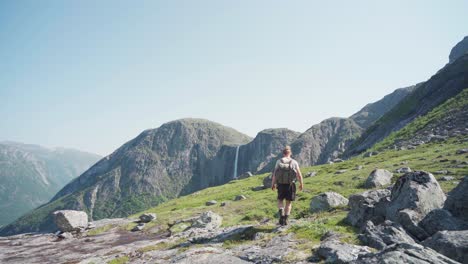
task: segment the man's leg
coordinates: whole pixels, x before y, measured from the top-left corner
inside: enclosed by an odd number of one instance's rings
[[[288,218],[291,212],[292,206],[292,201],[286,200],[285,214],[283,222],[284,225],[288,225],[289,223],[289,222]]]
[[[282,199],[278,199],[278,207],[279,213],[278,211],[279,217],[279,224],[281,225],[285,224],[283,223],[284,221],[284,204]]]

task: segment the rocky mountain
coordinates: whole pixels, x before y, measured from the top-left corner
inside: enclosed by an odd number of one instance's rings
[[[144,131],[134,139],[125,144],[110,155],[101,160],[80,176],[68,184],[55,195],[51,201],[19,219],[13,224],[2,229],[2,233],[10,233],[43,230],[49,230],[53,226],[50,213],[55,210],[64,208],[85,210],[92,219],[100,219],[106,217],[116,217],[125,216],[158,204],[166,200],[204,188],[225,183],[232,179],[234,162],[233,158],[236,146],[250,142],[251,138],[232,129],[210,121],[201,119],[181,119],[164,124],[158,128]]]
[[[0,212],[0,225],[7,224],[19,217],[30,210],[46,202],[69,181],[78,176],[93,164],[100,159],[100,156],[93,154],[71,149],[60,148],[54,149],[50,149],[35,145],[24,144],[15,142],[0,142]]]
[[[468,36],[465,36],[462,41],[461,41],[454,46],[451,51],[449,55],[449,63],[451,63],[453,62],[464,55],[466,55],[468,52]]]
[[[400,88],[389,94],[385,96],[380,100],[376,102],[368,104],[359,111],[351,116],[350,118],[363,128],[367,128],[370,126],[382,116],[387,112],[397,105],[400,101],[411,93],[419,85],[414,85],[404,88]]]
[[[427,81],[417,86],[412,93],[405,97],[398,104],[385,114],[366,130],[360,138],[354,142],[346,154],[351,155],[364,151],[383,139],[391,133],[402,128],[418,117],[426,114],[447,100],[457,95],[464,89],[468,87],[468,55],[464,55],[455,61],[447,65],[439,71]]]

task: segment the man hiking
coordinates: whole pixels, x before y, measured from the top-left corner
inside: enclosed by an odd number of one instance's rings
[[[277,189],[278,194],[279,224],[285,226],[283,225],[288,225],[288,218],[290,214],[292,206],[292,201],[296,200],[295,199],[296,193],[296,186],[295,184],[296,178],[299,182],[299,190],[302,191],[303,187],[303,180],[301,172],[297,161],[291,158],[292,153],[290,147],[286,146],[283,151],[283,157],[277,161],[272,175],[272,190]],[[286,200],[286,208],[284,205],[284,200]]]

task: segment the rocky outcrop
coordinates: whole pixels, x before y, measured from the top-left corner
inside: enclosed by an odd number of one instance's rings
[[[219,215],[210,211],[208,211],[203,213],[198,217],[193,220],[192,225],[193,228],[200,228],[209,229],[207,230],[215,229],[221,226],[222,222],[222,217]]]
[[[339,207],[346,206],[348,203],[348,199],[337,193],[333,192],[326,192],[318,195],[312,198],[310,204],[310,211],[313,212],[327,211],[334,208]]]
[[[459,58],[468,53],[468,36],[465,36],[462,40],[453,47],[449,55],[449,63],[453,63],[455,61]]]
[[[449,191],[448,197],[445,203],[444,208],[449,211],[450,211],[453,216],[458,217],[468,222],[468,176],[465,176],[463,180],[450,192]]]
[[[364,185],[365,188],[369,188],[382,187],[391,183],[391,178],[392,180],[393,175],[392,173],[386,170],[382,169],[375,169],[375,170],[371,172],[366,181]]]
[[[385,204],[389,202],[389,198],[391,194],[390,190],[386,189],[381,189],[379,190],[373,190],[367,191],[363,193],[350,196],[349,200],[349,204],[350,210],[347,216],[346,221],[350,224],[357,227],[362,227],[369,219],[375,223],[379,223],[385,221],[386,209]]]
[[[401,225],[392,222],[387,220],[383,223],[376,226],[370,220],[365,224],[363,232],[359,236],[359,238],[363,244],[381,250],[391,245],[399,243],[407,243],[411,244],[415,242],[412,237],[408,235]]]
[[[345,118],[330,118],[323,121],[319,124],[313,126],[297,138],[291,145],[292,151],[295,159],[303,166],[309,166],[317,164],[322,164],[337,158],[341,156],[354,139],[360,135],[363,129],[351,119]]]
[[[459,230],[468,229],[468,224],[460,219],[453,216],[449,211],[442,209],[435,209],[430,212],[419,222],[419,226],[425,230],[429,236],[434,234],[439,231],[447,230],[451,231],[452,230]]]
[[[384,263],[393,264],[402,263],[425,264],[435,263],[444,264],[459,264],[459,263],[429,248],[416,244],[399,243],[388,247],[382,251],[361,256],[356,260],[350,263],[357,264],[367,264]]]
[[[463,231],[440,231],[430,238],[421,243],[425,246],[429,247],[446,256],[461,263],[468,263],[468,229]]]
[[[359,256],[364,255],[371,252],[370,248],[363,246],[353,245],[341,242],[339,239],[339,236],[332,234],[322,240],[316,252],[319,258],[323,259],[327,263],[344,264],[356,260]]]
[[[88,217],[86,213],[82,211],[66,210],[61,210],[53,213],[55,223],[58,229],[63,232],[78,232],[85,229],[88,225]]]
[[[158,216],[154,213],[144,213],[139,216],[140,222],[144,223],[148,223],[156,219],[157,217]]]

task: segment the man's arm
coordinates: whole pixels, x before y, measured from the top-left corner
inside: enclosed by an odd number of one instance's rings
[[[296,174],[297,180],[298,180],[300,184],[299,186],[299,190],[302,191],[303,189],[303,179],[302,174],[300,170],[298,163],[297,165]]]
[[[276,187],[275,184],[276,180],[275,179],[276,165],[275,168],[272,173],[272,181],[271,186],[272,184],[272,190],[274,191]]]

